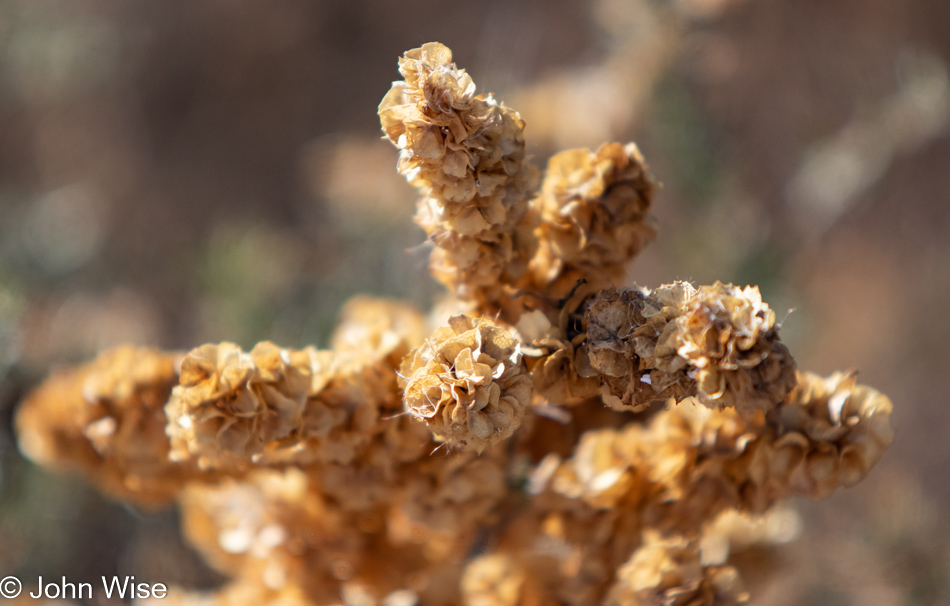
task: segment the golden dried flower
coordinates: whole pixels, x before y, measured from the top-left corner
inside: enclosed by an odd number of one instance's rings
[[[166,409],[168,420],[167,432],[172,442],[171,457],[177,461],[195,457],[202,468],[227,466],[261,453],[266,445],[288,437],[299,426],[311,381],[311,359],[316,356],[315,350],[295,352],[279,348],[271,343],[259,343],[250,353],[244,353],[235,344],[205,345],[190,352],[182,360],[180,385],[174,389]]]
[[[265,454],[265,461],[291,463],[301,465],[327,465],[342,477],[363,478],[356,483],[365,482],[364,474],[392,477],[391,466],[416,460],[432,449],[431,436],[426,427],[403,415],[402,391],[398,388],[396,370],[392,365],[392,355],[379,362],[363,354],[342,351],[329,353],[329,366],[315,372],[299,429],[277,450]],[[339,466],[351,467],[345,472]]]
[[[282,471],[255,471],[238,481],[227,479],[218,484],[192,485],[182,494],[183,527],[187,537],[205,556],[211,564],[223,572],[254,583],[273,591],[280,591],[288,587],[300,587],[315,603],[328,603],[340,597],[343,582],[352,580],[366,569],[381,566],[374,551],[382,548],[381,540],[385,527],[381,524],[360,523],[360,519],[379,517],[377,512],[346,512],[324,494],[318,477],[293,468]],[[402,566],[397,561],[388,566]]]
[[[852,486],[863,479],[893,441],[894,432],[890,419],[892,404],[888,398],[879,392],[866,386],[856,384],[855,373],[835,373],[826,378],[809,373],[799,373],[797,386],[790,396],[787,404],[780,408],[778,424],[783,432],[775,447],[784,442],[791,449],[804,438],[809,447],[803,452],[802,473],[792,478],[795,490],[816,499],[825,497],[839,486]]]
[[[718,565],[726,562],[731,552],[738,552],[754,547],[767,548],[790,542],[799,536],[802,522],[801,517],[796,510],[785,504],[778,504],[760,516],[734,510],[727,510],[715,518],[704,528],[700,545],[702,553],[702,561],[704,565]]]
[[[397,367],[403,357],[423,343],[426,335],[425,318],[411,305],[396,301],[360,296],[349,300],[342,310],[339,323],[333,334],[332,343],[334,351],[362,353],[375,360],[389,360],[393,367]]]
[[[636,550],[628,562],[621,567],[617,574],[618,580],[608,595],[605,603],[612,606],[651,606],[661,604],[671,606],[722,606],[748,603],[748,594],[744,591],[736,570],[730,567],[702,567],[700,560],[700,551],[698,545],[681,537],[664,538],[654,532],[645,532],[643,545]]]
[[[416,350],[404,361],[401,371],[406,380],[404,400],[407,411],[416,418],[425,422],[436,437],[449,443],[479,451],[510,437],[520,425],[530,403],[532,383],[521,354],[520,343],[512,332],[487,318],[456,317],[449,319],[449,326],[438,329],[423,347]]]
[[[542,462],[532,481],[536,493],[547,489],[561,497],[579,501],[595,509],[640,511],[646,524],[682,533],[696,533],[705,522],[730,509],[757,514],[766,512],[780,500],[798,494],[820,499],[842,485],[849,486],[864,478],[894,437],[889,418],[892,404],[879,392],[854,384],[853,376],[835,375],[827,379],[801,373],[798,386],[769,418],[744,418],[734,409],[715,410],[699,404],[692,397],[654,416],[646,427],[634,422],[621,429],[607,429],[585,432],[571,457],[553,467]]]
[[[545,594],[534,576],[510,554],[491,554],[476,558],[467,565],[461,581],[461,590],[463,602],[466,606],[551,606],[556,603]]]
[[[527,201],[537,185],[537,170],[526,161],[522,121],[519,115],[490,96],[478,95],[471,77],[452,63],[452,51],[438,43],[429,43],[405,53],[398,65],[404,81],[395,82],[378,107],[383,132],[400,151],[399,169],[421,193],[416,222],[425,229],[436,248],[431,263],[433,275],[461,298],[491,305],[498,301],[504,284],[511,284],[523,274],[535,248],[530,217],[526,219]]]
[[[264,342],[247,355],[233,345],[205,346],[189,354],[193,371],[190,376],[183,370],[183,384],[176,388],[166,409],[173,446],[172,456],[179,460],[194,460],[203,468],[211,468],[228,473],[241,473],[253,466],[328,465],[328,471],[348,477],[337,465],[377,468],[370,460],[387,460],[386,471],[365,471],[358,473],[383,474],[392,482],[392,466],[420,457],[431,434],[423,427],[399,418],[403,398],[397,384],[394,355],[408,345],[395,329],[381,332],[380,341],[367,341],[365,349],[351,348],[339,338],[340,351],[320,351],[310,348],[300,351],[285,350]],[[357,330],[352,322],[347,331]],[[217,367],[211,365],[216,355]]]
[[[669,436],[676,426],[685,438],[681,442],[687,464],[677,473],[664,481],[666,494],[675,496],[660,507],[655,515],[678,527],[691,526],[712,518],[724,509],[736,508],[750,513],[765,513],[778,501],[794,494],[804,495],[816,499],[825,497],[840,486],[850,486],[862,479],[877,462],[894,437],[890,421],[891,403],[885,396],[865,386],[855,385],[853,376],[837,374],[826,379],[807,373],[799,373],[797,387],[779,408],[763,422],[742,419],[733,408],[719,411],[683,403],[660,414],[650,423],[650,432]]]
[[[574,149],[561,152],[549,159],[539,197],[532,203],[537,206],[540,219],[538,230],[539,250],[531,265],[531,276],[534,286],[556,297],[563,296],[582,278],[595,289],[613,286],[622,280],[627,265],[657,234],[649,212],[655,186],[636,144],[611,143],[600,146],[596,152],[586,149]]]
[[[34,461],[53,468],[79,471],[90,477],[109,495],[149,505],[158,505],[170,499],[193,470],[168,461],[169,442],[165,432],[164,406],[178,378],[175,367],[178,354],[125,346],[105,351],[90,364],[56,374],[29,396],[19,409],[17,423],[21,450]]]
[[[497,452],[490,452],[479,455],[470,452],[449,456],[437,456],[421,460],[403,477],[388,520],[388,532],[391,539],[398,544],[420,544],[430,559],[462,562],[471,545],[476,539],[478,529],[484,527],[492,520],[498,506],[506,496],[505,459]]]
[[[637,451],[641,429],[638,425],[631,425],[621,432],[610,430],[589,431],[584,433],[572,457],[559,467],[551,479],[551,487],[554,492],[568,498],[580,499],[595,508],[606,509],[617,507],[633,508],[642,495],[644,479],[641,474],[645,468]]]
[[[390,367],[385,375],[377,365],[367,364],[361,357],[347,362],[345,356],[337,356],[324,376],[322,385],[308,394],[299,429],[280,455],[286,460],[302,464],[315,463],[352,463],[370,442],[373,435],[382,432],[381,419],[385,407],[395,412],[399,399],[396,389],[394,372]]]
[[[579,404],[597,396],[600,389],[600,381],[596,372],[591,369],[586,355],[580,355],[573,342],[567,339],[562,330],[553,326],[549,319],[539,310],[521,314],[517,327],[526,344],[522,349],[525,356],[533,381],[535,395],[542,403],[560,406],[567,406]]]
[[[724,566],[732,538],[760,541],[764,536],[748,529],[748,514],[774,512],[779,501],[795,494],[818,498],[863,479],[892,441],[890,400],[844,373],[825,378],[799,372],[779,337],[775,316],[755,288],[720,284],[695,288],[684,282],[648,289],[604,290],[622,278],[625,265],[655,236],[649,212],[655,186],[634,144],[562,152],[551,159],[541,192],[536,192],[538,172],[528,162],[519,114],[482,94],[441,44],[431,43],[407,52],[400,62],[401,76],[378,107],[382,129],[399,150],[399,170],[421,193],[416,218],[435,247],[429,269],[455,296],[439,312],[449,323],[426,338],[425,320],[411,306],[359,297],[346,306],[330,351],[283,349],[265,341],[246,354],[234,344],[204,345],[184,356],[128,347],[111,350],[90,364],[53,377],[27,398],[17,417],[22,450],[40,463],[85,472],[109,494],[151,505],[179,497],[187,539],[234,582],[209,595],[172,591],[171,603],[381,606],[548,606],[632,605],[701,606],[739,604],[747,599],[734,569]],[[436,440],[451,445],[439,454]]]
[[[757,286],[741,289],[718,282],[711,286],[700,287],[696,296],[688,302],[684,313],[659,335],[653,353],[661,370],[664,362],[671,359],[673,352],[695,369],[692,373],[697,383],[701,400],[708,405],[722,407],[736,407],[740,414],[750,414],[757,410],[767,411],[783,400],[795,384],[795,365],[786,347],[779,342],[774,312],[762,300]],[[673,361],[671,370],[680,364]]]
[[[654,377],[640,360],[637,348],[636,332],[651,323],[648,296],[645,292],[633,290],[618,291],[611,289],[599,293],[589,301],[586,314],[587,338],[580,354],[587,357],[589,365],[595,372],[600,373],[602,384],[601,393],[604,403],[618,411],[641,411],[653,401],[684,397],[691,392],[692,385],[684,375],[668,381],[659,376]],[[673,299],[660,308],[660,313],[651,315],[673,316],[678,309],[677,300]],[[666,291],[658,289],[662,295],[674,295],[682,293],[683,289]]]

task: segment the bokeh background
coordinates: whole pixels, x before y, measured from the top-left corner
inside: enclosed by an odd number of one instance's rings
[[[324,345],[341,303],[357,292],[400,297],[427,307],[439,289],[427,275],[423,233],[411,223],[414,193],[395,172],[395,151],[379,138],[375,107],[396,75],[396,58],[405,50],[434,39],[449,45],[483,91],[493,91],[526,119],[529,148],[540,164],[557,149],[635,139],[664,187],[655,203],[660,237],[630,268],[630,280],[649,286],[680,279],[758,284],[784,323],[783,335],[802,367],[822,373],[851,368],[894,399],[897,443],[865,482],[820,503],[793,502],[802,523],[797,541],[738,555],[757,604],[792,605],[950,604],[950,97],[950,3],[940,0],[548,0],[436,3],[429,1],[222,0],[157,2],[5,0],[0,5],[0,573],[86,580],[117,573],[195,588],[222,582],[179,539],[175,512],[144,512],[108,502],[77,479],[47,474],[19,456],[11,426],[16,404],[52,367],[89,358],[107,346],[128,342],[186,349],[208,341],[232,340],[246,347],[267,338],[286,346]]]

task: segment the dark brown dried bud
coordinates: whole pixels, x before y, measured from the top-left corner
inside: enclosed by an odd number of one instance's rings
[[[743,416],[769,410],[783,400],[795,384],[795,364],[786,347],[779,342],[774,313],[762,300],[757,287],[743,289],[719,283],[695,289],[684,281],[649,291],[604,291],[589,302],[586,319],[588,330],[587,350],[592,367],[604,376],[604,402],[621,410],[640,410],[652,400],[671,398],[679,399],[695,394],[709,407],[735,407]]]

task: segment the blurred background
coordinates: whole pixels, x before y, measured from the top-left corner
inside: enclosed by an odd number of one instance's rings
[[[661,235],[630,268],[630,280],[650,287],[677,279],[758,284],[784,324],[782,334],[802,367],[822,374],[851,368],[894,400],[897,442],[868,480],[821,503],[794,502],[802,522],[798,539],[777,549],[757,548],[738,557],[758,605],[950,604],[950,285],[950,3],[939,0],[626,0],[435,3],[418,1],[226,0],[153,2],[6,0],[0,4],[0,573],[87,580],[118,573],[197,588],[222,582],[179,539],[175,512],[143,512],[106,501],[77,479],[52,476],[25,461],[17,451],[11,426],[16,403],[54,367],[92,357],[104,347],[127,342],[182,349],[227,339],[248,347],[265,338],[290,347],[325,345],[341,303],[357,292],[405,298],[426,308],[439,289],[427,275],[423,232],[412,225],[414,192],[395,172],[396,153],[380,136],[375,107],[397,75],[396,58],[405,50],[435,39],[448,45],[484,92],[493,91],[525,118],[530,151],[541,164],[557,149],[636,140],[663,187],[655,203]]]

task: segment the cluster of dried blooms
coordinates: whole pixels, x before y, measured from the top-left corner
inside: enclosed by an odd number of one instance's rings
[[[431,42],[400,59],[401,75],[379,107],[384,133],[400,150],[399,169],[420,192],[417,220],[432,240],[432,273],[451,290],[464,313],[431,330],[425,317],[406,304],[358,297],[347,306],[329,350],[290,350],[265,341],[247,352],[230,343],[204,345],[184,355],[129,347],[106,352],[91,364],[55,375],[26,399],[17,418],[22,450],[44,466],[80,471],[113,497],[149,506],[178,501],[187,539],[234,582],[210,595],[175,590],[165,603],[390,606],[469,604],[475,606],[740,604],[749,600],[736,570],[727,563],[729,534],[755,538],[749,516],[773,515],[790,495],[820,498],[863,479],[892,441],[890,400],[844,373],[825,378],[799,371],[779,336],[774,314],[755,288],[720,284],[695,288],[684,281],[655,288],[619,288],[627,264],[656,234],[649,212],[655,187],[640,152],[631,144],[561,152],[552,158],[542,179],[526,158],[521,118],[490,96],[478,95],[469,74],[455,66],[448,48]]]
[[[499,300],[498,286],[520,278],[533,254],[532,219],[528,212],[528,200],[537,186],[538,169],[527,161],[523,131],[524,124],[519,115],[490,96],[476,95],[476,86],[466,71],[455,68],[450,50],[441,44],[431,43],[405,53],[398,66],[404,80],[394,84],[378,108],[384,134],[400,149],[399,170],[422,193],[415,221],[424,228],[435,247],[431,259],[431,271],[435,277],[462,298],[475,300],[484,308]]]

